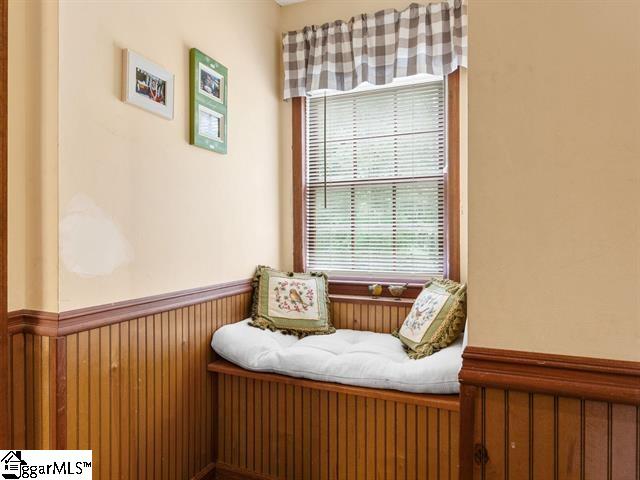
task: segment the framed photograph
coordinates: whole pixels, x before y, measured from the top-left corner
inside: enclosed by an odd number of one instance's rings
[[[224,77],[220,74],[216,72],[203,63],[198,63],[198,69],[199,85],[198,87],[199,93],[220,103],[224,103]]]
[[[190,51],[190,144],[219,153],[227,154],[227,136],[228,124],[227,105],[228,83],[228,71],[226,67],[197,49],[193,48]]]
[[[161,67],[129,49],[124,49],[123,54],[123,61],[124,65],[123,72],[123,101],[129,103],[166,118],[173,119],[174,103],[174,75]]]

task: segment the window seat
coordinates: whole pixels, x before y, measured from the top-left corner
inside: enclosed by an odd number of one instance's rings
[[[229,362],[250,371],[277,374],[323,382],[421,394],[457,394],[459,390],[458,375],[462,362],[463,339],[459,338],[454,344],[424,359],[413,360],[408,357],[398,339],[389,334],[342,329],[337,330],[335,334],[311,336],[300,339],[294,336],[259,329],[249,326],[249,319],[237,323],[223,326],[214,333],[211,344],[215,352]],[[216,368],[230,368],[226,362],[212,364],[209,369],[214,372]]]

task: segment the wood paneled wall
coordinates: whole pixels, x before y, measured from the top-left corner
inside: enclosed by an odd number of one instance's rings
[[[55,368],[55,339],[26,333],[21,333],[10,336],[10,356],[11,426],[11,448],[22,449],[44,449],[55,448],[54,441],[55,404],[52,400],[55,395],[55,379],[52,375]]]
[[[390,333],[394,330],[399,328],[410,311],[413,301],[409,299],[394,300],[390,299],[372,299],[362,298],[355,301],[354,297],[334,295],[331,302],[331,317],[335,328],[359,330],[367,330],[377,332]]]
[[[214,358],[210,345],[211,335],[219,326],[246,318],[249,314],[250,294],[245,293],[67,336],[67,448],[94,449],[94,478],[189,479],[212,463],[213,412],[212,383],[205,366]]]
[[[249,317],[251,295],[247,292],[55,337],[26,332],[13,333],[11,340],[12,428],[13,446],[23,448],[49,448],[92,449],[95,479],[177,479],[200,478],[213,472],[216,438],[219,442],[220,473],[225,467],[280,478],[401,478],[405,479],[458,478],[458,445],[459,411],[400,401],[222,375],[217,396],[213,377],[205,369],[214,356],[210,346],[211,334],[222,325]],[[410,307],[410,301],[358,300],[338,296],[332,303],[333,320],[337,327],[387,332],[399,327]],[[60,381],[64,386],[61,404],[64,409],[55,412]],[[62,344],[63,358],[57,356],[56,348]]]
[[[575,398],[492,388],[479,388],[476,400],[474,439],[475,445],[485,445],[489,459],[486,464],[474,463],[473,477],[478,480],[523,479],[628,480],[640,480],[640,406],[579,399]]]
[[[463,366],[459,376],[461,383],[461,421],[463,425],[461,436],[462,452],[474,452],[462,461],[462,479],[513,479],[640,480],[640,363],[635,362],[485,348],[468,345],[463,355]],[[487,458],[482,463],[483,447]]]
[[[58,336],[45,336],[64,321],[64,315],[31,312],[23,317],[26,330],[17,325],[10,339],[11,445],[16,448],[48,448],[93,449],[95,478],[189,478],[212,468],[213,419],[212,378],[205,370],[214,355],[210,347],[211,334],[222,324],[238,321],[250,315],[251,294],[246,291],[214,300],[123,321],[118,316],[138,307],[129,302],[113,313],[118,322]],[[398,327],[408,312],[411,300],[361,300],[337,296],[331,307],[336,327],[389,332]],[[92,323],[99,314],[103,323],[108,323],[109,309],[104,315],[97,306],[86,313]],[[56,347],[62,342],[62,358],[57,358]],[[176,300],[172,300],[152,299],[171,303]]]
[[[212,471],[213,462],[213,418],[214,410],[212,378],[207,372],[207,364],[214,358],[210,343],[212,334],[219,326],[248,318],[252,294],[246,292],[71,334],[57,338],[16,332],[11,339],[12,446],[18,448],[55,448],[56,342],[63,339],[67,351],[57,379],[64,382],[64,409],[57,412],[62,420],[63,449],[93,449],[93,471],[95,479],[186,479]]]
[[[459,412],[454,409],[436,408],[369,396],[357,395],[232,375],[218,374],[218,459],[217,468],[221,478],[235,478],[238,473],[248,474],[247,478],[318,479],[452,480],[458,478],[458,444]]]

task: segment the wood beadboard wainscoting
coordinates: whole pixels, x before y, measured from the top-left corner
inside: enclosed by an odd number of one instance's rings
[[[37,335],[26,332],[10,333],[9,344],[9,358],[10,406],[11,448],[22,449],[56,449],[56,411],[55,406],[56,384],[56,363],[57,349],[56,338]]]
[[[92,449],[94,479],[177,479],[204,478],[213,473],[214,404],[212,380],[206,369],[214,355],[210,345],[211,333],[222,325],[248,318],[251,304],[251,282],[246,280],[237,282],[58,314],[28,311],[13,312],[10,317],[10,334],[12,448],[44,448]]]
[[[479,480],[512,479],[640,480],[640,363],[481,348],[467,347],[460,376],[462,384],[461,419],[463,423],[460,444],[464,452],[461,467],[461,478]]]
[[[216,469],[221,479],[317,479],[458,480],[459,401],[457,395],[425,395],[342,385],[247,371],[226,362],[217,362],[209,367],[217,378],[218,401]]]
[[[171,479],[208,478],[214,476],[215,408],[214,384],[206,366],[215,358],[210,346],[211,334],[222,325],[248,318],[251,306],[251,280],[235,282],[56,314],[29,310],[13,311],[9,317],[11,428],[11,447],[23,449],[92,449],[94,479]],[[414,300],[372,299],[346,295],[332,295],[332,318],[337,327],[388,332],[399,326]],[[406,405],[406,416],[422,422],[429,422],[428,408]],[[256,381],[256,392],[270,392],[268,381],[263,387]],[[447,428],[457,420],[457,411],[446,419]],[[433,440],[430,449],[438,448],[439,441]],[[446,420],[431,418],[431,432],[435,422]],[[374,408],[387,410],[384,402]],[[398,412],[404,412],[404,405],[397,404]],[[349,397],[347,404],[351,406],[356,397]],[[341,395],[339,403],[348,398]]]
[[[389,333],[400,327],[408,314],[414,301],[413,299],[397,299],[382,297],[377,298],[345,295],[331,295],[331,318],[335,328],[341,329],[364,330],[378,332]]]

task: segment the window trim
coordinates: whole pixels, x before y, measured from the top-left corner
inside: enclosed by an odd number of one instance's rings
[[[456,281],[460,279],[460,150],[459,92],[460,88],[459,69],[447,76],[446,82],[447,156],[447,165],[444,175],[445,203],[445,277]],[[305,133],[306,117],[306,97],[294,97],[292,101],[292,166],[293,188],[293,258],[294,270],[298,272],[306,271],[306,205],[305,200],[306,182]],[[366,284],[373,282],[385,284],[394,283],[409,283],[411,287],[422,284],[423,280],[414,278],[387,278],[373,274],[360,276],[331,276],[330,281],[330,293],[367,295]],[[406,298],[415,298],[418,288],[409,288],[405,294]]]

